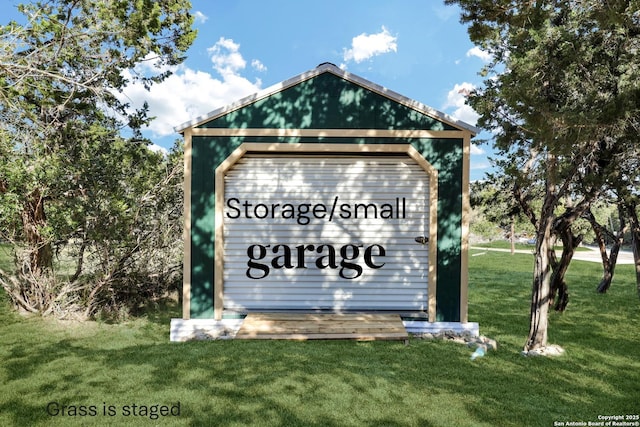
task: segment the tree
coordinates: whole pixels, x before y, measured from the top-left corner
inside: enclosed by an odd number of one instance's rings
[[[589,221],[595,233],[597,242],[601,256],[603,269],[603,276],[597,287],[597,292],[605,294],[610,287],[613,279],[618,256],[621,247],[624,242],[624,235],[628,230],[625,219],[625,214],[621,203],[616,203],[618,209],[619,226],[618,231],[614,234],[613,230],[610,230],[597,219],[591,208],[584,213],[584,217]],[[612,241],[612,245],[609,254],[607,254],[606,243]]]
[[[640,120],[636,115],[636,126],[628,129],[627,137],[630,142],[629,146],[621,165],[610,185],[611,190],[617,195],[618,203],[621,208],[621,215],[626,216],[628,222],[631,235],[631,244],[634,257],[634,264],[636,275],[636,285],[639,298],[640,296],[640,221],[638,217],[638,210],[640,203],[640,145],[638,142],[638,134],[640,127],[637,122]],[[640,95],[636,94],[636,102],[640,103]],[[637,63],[635,67],[640,67]]]
[[[76,305],[79,301],[95,313],[95,302],[104,289],[116,289],[112,285],[123,277],[133,263],[133,256],[141,251],[146,234],[154,225],[143,216],[163,193],[157,186],[177,173],[166,173],[167,160],[149,150],[139,129],[151,120],[145,108],[135,111],[117,95],[128,85],[137,82],[149,87],[167,77],[171,67],[183,61],[185,52],[195,38],[188,0],[132,1],[53,0],[18,6],[25,17],[25,24],[14,22],[0,28],[0,190],[0,220],[8,238],[17,239],[26,247],[27,257],[17,259],[17,276],[9,278],[5,273],[0,279],[14,301],[24,309],[46,313],[60,307],[63,300]],[[54,257],[66,250],[76,255],[75,272],[62,282],[54,267]],[[136,74],[136,65],[142,62],[154,63],[157,74]]]
[[[488,227],[494,228],[498,227],[502,230],[502,234],[509,236],[512,244],[512,254],[515,250],[514,244],[516,234],[516,228],[521,233],[531,234],[532,229],[527,219],[523,217],[520,207],[513,197],[511,189],[512,185],[506,176],[492,174],[484,181],[478,181],[471,184],[470,201],[472,208],[480,213],[488,222]]]
[[[638,203],[635,199],[625,205],[631,222],[632,247],[634,258],[634,267],[636,275],[637,294],[640,296],[640,222],[638,216]]]
[[[606,203],[615,207],[619,223],[618,231],[614,233],[613,225],[610,230],[599,222],[595,215],[587,210],[585,214],[596,234],[601,254],[603,266],[603,277],[597,288],[597,292],[604,293],[609,289],[614,274],[618,253],[625,239],[625,235],[630,232],[631,236],[630,241],[634,256],[636,275],[636,285],[640,297],[640,224],[638,218],[638,198],[640,194],[640,147],[637,141],[637,112],[635,126],[630,126],[627,130],[632,133],[621,139],[633,142],[627,145],[623,156],[616,161],[616,167],[608,170],[604,178],[605,184],[602,200]],[[606,240],[612,243],[610,254],[606,252]]]
[[[629,144],[628,138],[638,129],[639,72],[636,53],[640,40],[639,4],[626,1],[601,2],[596,0],[576,2],[541,0],[515,3],[509,0],[446,0],[448,4],[457,3],[462,7],[462,22],[469,23],[470,40],[493,54],[493,62],[482,71],[487,77],[482,88],[469,98],[469,102],[480,115],[479,125],[495,132],[494,144],[503,157],[503,172],[515,178],[514,193],[536,230],[536,239],[530,317],[530,330],[524,349],[530,351],[546,347],[548,336],[548,309],[552,299],[552,238],[554,231],[567,238],[566,250],[571,251],[571,224],[583,214],[602,191],[605,180],[620,163]],[[529,202],[528,191],[542,183],[542,205],[536,212]],[[567,198],[573,202],[559,212]]]

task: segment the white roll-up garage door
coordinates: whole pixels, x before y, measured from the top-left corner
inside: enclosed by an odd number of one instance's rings
[[[421,243],[419,238],[429,236],[429,175],[408,155],[387,156],[365,155],[276,155],[246,154],[226,173],[223,214],[224,240],[224,309],[236,311],[278,310],[427,310],[428,292],[428,244]]]

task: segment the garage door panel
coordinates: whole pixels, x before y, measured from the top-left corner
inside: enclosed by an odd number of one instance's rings
[[[229,227],[225,237],[230,236],[237,236],[247,239],[269,238],[270,236],[278,239],[293,236],[305,236],[307,240],[315,238],[323,238],[342,239],[346,241],[353,236],[357,236],[363,239],[368,239],[383,236],[397,241],[408,240],[414,240],[415,236],[422,235],[426,231],[422,224],[414,223],[408,223],[400,226],[392,227],[379,227],[374,225],[370,227],[357,223],[352,226],[337,227],[329,225],[315,228],[310,226],[308,230],[291,230],[290,224],[282,224],[281,226],[261,227],[254,227],[250,225],[235,224]]]
[[[318,282],[318,276],[321,275],[323,284],[329,284],[336,283],[340,285],[348,286],[351,281],[356,282],[361,285],[368,283],[376,283],[376,287],[385,280],[393,280],[401,283],[405,280],[417,289],[421,289],[426,283],[417,284],[412,280],[417,277],[423,278],[423,274],[417,275],[415,269],[408,269],[405,267],[395,267],[383,268],[375,270],[362,265],[362,275],[356,280],[346,280],[340,276],[340,267],[333,269],[327,268],[319,273],[317,268],[312,263],[307,263],[308,268],[277,269],[271,268],[268,275],[264,279],[260,279],[261,283],[256,283],[256,280],[248,278],[244,271],[248,269],[246,262],[239,262],[227,264],[230,268],[238,270],[236,274],[229,274],[228,279],[234,281],[234,286],[238,283],[248,280],[253,280],[253,286],[286,286],[290,282],[298,280],[306,280]],[[345,269],[343,273],[347,276],[353,276],[355,272],[349,269]],[[251,273],[258,276],[257,270]],[[389,265],[393,260],[387,260]],[[229,289],[228,285],[225,289]]]
[[[306,293],[285,295],[280,298],[271,294],[260,295],[258,291],[254,297],[255,309],[245,303],[235,304],[231,298],[225,305],[225,309],[241,311],[249,310],[282,309],[298,310],[303,309],[326,310],[328,306],[332,309],[357,310],[372,310],[372,305],[378,310],[391,310],[424,311],[425,307],[423,301],[427,296],[416,296],[413,304],[409,303],[407,296],[387,297],[381,303],[379,297],[372,297],[370,294],[339,290],[331,294],[323,293],[316,295],[310,295]]]
[[[388,271],[400,271],[406,274],[411,275],[416,270],[424,268],[424,263],[428,261],[428,256],[420,257],[413,254],[407,257],[394,252],[391,256],[381,257],[372,257],[378,262],[385,262],[384,268],[374,269],[376,275],[384,276]],[[281,274],[291,278],[292,275],[313,274],[317,274],[315,264],[318,257],[305,256],[305,264],[308,268],[296,268],[297,258],[294,254],[292,261],[294,268],[289,269],[285,268],[271,271],[270,276]],[[248,257],[245,250],[244,255],[236,255],[228,257],[225,265],[231,267],[233,271],[228,272],[228,277],[246,277],[243,270],[247,270]],[[260,262],[270,265],[273,261],[272,257],[261,260]],[[368,272],[372,270],[365,265],[361,265],[364,271]],[[336,256],[336,263],[339,264],[341,260],[340,256]],[[330,274],[329,269],[325,270],[324,277]],[[386,250],[392,252],[392,248]]]
[[[427,310],[428,245],[416,243],[416,236],[429,236],[429,180],[424,170],[407,156],[397,157],[342,156],[329,158],[312,156],[298,157],[283,155],[269,158],[259,155],[244,156],[225,176],[224,241],[224,307],[236,310],[283,309],[364,309]]]

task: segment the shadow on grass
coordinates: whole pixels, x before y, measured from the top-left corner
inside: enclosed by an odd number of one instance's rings
[[[564,315],[551,315],[550,339],[566,348],[568,354],[558,359],[528,359],[518,354],[526,335],[530,275],[520,271],[504,273],[504,259],[497,256],[471,265],[470,320],[480,322],[482,333],[496,332],[501,348],[473,362],[468,359],[472,350],[454,343],[411,340],[409,347],[396,342],[312,341],[308,342],[260,341],[168,342],[169,319],[180,312],[176,301],[147,312],[145,320],[116,325],[88,325],[78,337],[63,329],[52,330],[40,320],[26,321],[22,319],[3,325],[0,337],[0,425],[150,425],[149,416],[125,416],[122,411],[124,405],[170,405],[180,402],[180,417],[162,417],[153,423],[168,425],[366,426],[550,426],[555,421],[596,421],[599,414],[637,413],[637,385],[640,381],[640,363],[636,356],[640,341],[630,326],[640,321],[632,290],[620,281],[604,299],[596,296],[588,283],[570,284],[574,303]],[[46,414],[46,405],[53,400],[65,405],[111,405],[120,412],[111,417],[52,417]],[[513,270],[527,268],[530,256],[509,262]],[[632,274],[623,270],[622,279]],[[0,318],[15,316],[1,313]]]
[[[178,318],[182,317],[182,309],[181,304],[177,297],[173,296],[169,296],[150,303],[145,307],[140,310],[140,313],[137,317],[146,319],[151,323],[158,326],[165,327],[170,324],[171,318]]]
[[[45,408],[49,401],[56,400],[66,405],[116,405],[181,403],[180,422],[184,425],[307,425],[315,426],[372,425],[402,426],[422,425],[488,425],[549,425],[550,421],[570,418],[593,419],[606,408],[632,410],[634,385],[627,378],[630,372],[618,369],[629,360],[611,355],[610,366],[585,369],[583,358],[558,360],[526,359],[512,352],[499,351],[474,362],[469,361],[470,351],[463,346],[414,340],[406,347],[398,343],[232,341],[128,345],[116,348],[87,347],[74,340],[60,340],[37,346],[14,344],[5,359],[5,385],[25,381],[32,384],[26,395],[13,397],[0,404],[0,410],[17,425],[28,419],[31,424],[63,420],[46,415]],[[101,416],[81,420],[101,424]],[[111,420],[119,422],[134,420],[120,416]]]

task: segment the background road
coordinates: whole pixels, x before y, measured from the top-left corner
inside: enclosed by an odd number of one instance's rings
[[[601,263],[602,261],[599,250],[597,248],[585,247],[586,250],[575,251],[573,260],[577,260]],[[629,264],[634,264],[633,253],[630,251],[623,251],[621,250],[618,255],[617,263],[618,265]],[[471,249],[477,252],[471,254],[471,256],[476,256],[488,251],[506,252],[510,254],[510,249],[487,248],[472,246]],[[533,246],[530,250],[517,250],[514,252],[518,253],[533,254]],[[558,251],[557,253],[559,257],[562,253]]]

